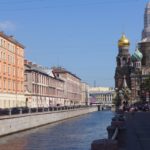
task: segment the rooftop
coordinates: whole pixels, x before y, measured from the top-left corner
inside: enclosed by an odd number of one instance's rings
[[[5,33],[1,31],[0,34],[0,36],[9,41],[12,42],[12,43],[17,45],[24,49],[26,47],[24,46],[19,42],[12,36],[9,36],[5,34]]]

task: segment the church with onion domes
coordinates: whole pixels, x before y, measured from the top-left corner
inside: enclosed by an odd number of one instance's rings
[[[118,42],[118,53],[116,58],[116,62],[115,79],[115,87],[117,92],[122,91],[123,88],[124,90],[124,84],[129,89],[130,97],[128,100],[124,100],[126,101],[130,104],[141,101],[150,101],[150,92],[145,91],[143,85],[144,82],[147,77],[150,76],[150,2],[148,2],[145,9],[144,18],[144,29],[142,32],[142,39],[141,41],[137,43],[134,54],[130,54],[129,48],[130,46],[130,42],[128,38],[127,38],[125,34],[122,34],[122,35]],[[122,99],[121,102],[122,104]]]

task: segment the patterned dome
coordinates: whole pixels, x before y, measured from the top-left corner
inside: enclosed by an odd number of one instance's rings
[[[139,51],[138,47],[132,56],[131,55],[131,59],[134,63],[134,61],[141,61],[143,57],[143,54]]]
[[[124,33],[118,42],[118,47],[120,47],[129,46],[130,44],[129,40],[128,40],[125,35]]]

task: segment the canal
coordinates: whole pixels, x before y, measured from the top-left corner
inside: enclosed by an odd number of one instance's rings
[[[95,112],[81,116],[64,121],[34,129],[4,137],[0,138],[0,150],[90,150],[90,146],[92,141],[96,139],[105,138],[107,138],[107,134],[106,127],[110,124],[113,113],[110,111],[101,111],[99,112]]]

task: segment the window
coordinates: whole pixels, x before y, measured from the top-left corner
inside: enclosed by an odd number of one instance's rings
[[[10,50],[10,44],[8,42],[8,50]]]
[[[3,53],[1,51],[0,55],[0,59],[3,59]]]
[[[15,76],[16,72],[15,71],[15,67],[13,67],[13,76]]]
[[[11,73],[11,70],[9,66],[8,67],[8,75],[12,74]]]
[[[15,64],[14,57],[13,55],[12,58],[12,63]]]
[[[9,91],[11,86],[10,83],[10,79],[8,82],[8,89]]]
[[[2,44],[2,39],[0,39],[0,47]]]
[[[7,54],[3,53],[3,60],[6,60],[6,55]]]
[[[1,77],[0,79],[0,89],[1,87]]]
[[[4,89],[6,89],[6,80],[4,78]]]
[[[27,81],[28,80],[27,75],[26,73],[25,75],[24,78],[25,76],[25,81]]]
[[[6,47],[6,41],[4,39],[3,43],[3,47]]]
[[[13,91],[15,91],[15,81],[12,82],[13,86]]]
[[[4,64],[4,73],[8,72],[6,70],[6,64]]]

